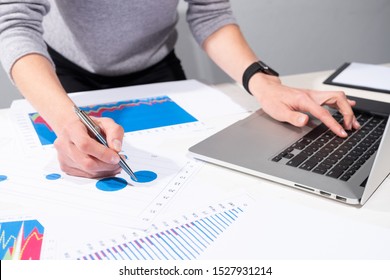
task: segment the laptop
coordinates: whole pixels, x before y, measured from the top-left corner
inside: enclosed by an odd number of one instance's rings
[[[390,112],[390,103],[376,101],[354,97],[347,97],[357,102],[354,111],[362,127],[358,130],[347,131],[349,136],[345,139],[337,136],[318,120],[311,119],[306,127],[300,128],[274,120],[261,109],[253,113],[248,117],[233,124],[189,148],[190,154],[195,158],[270,180],[348,204],[363,205],[387,177],[390,172],[390,125],[388,120]],[[342,115],[335,111],[330,110],[336,120],[342,123]]]

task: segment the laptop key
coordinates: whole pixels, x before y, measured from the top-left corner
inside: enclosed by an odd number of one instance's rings
[[[306,149],[302,151],[301,150],[301,154],[303,154],[307,156],[308,157],[314,154],[315,150],[314,152],[312,149]]]
[[[317,140],[318,141],[321,143],[325,144],[325,143],[329,141],[329,138],[325,137],[322,136],[322,137]]]
[[[333,165],[328,164],[324,162],[322,162],[318,167],[322,169],[325,169],[327,172]]]
[[[341,159],[342,157],[343,156],[339,154],[334,152],[334,153],[331,154],[328,158],[328,159],[337,161]]]
[[[323,155],[322,157],[320,153],[316,153],[316,154],[312,156],[309,160],[312,161],[317,162],[317,163],[323,160]]]
[[[348,181],[349,180],[351,176],[348,174],[345,174],[339,178],[344,181]]]
[[[307,170],[309,171],[315,167],[318,163],[318,162],[307,160],[309,161],[304,162],[301,166],[298,167],[301,169]]]
[[[322,162],[331,166],[335,164],[338,160],[339,159],[329,158],[329,157],[327,158]]]
[[[326,175],[333,178],[337,178],[340,177],[341,174],[344,173],[344,169],[338,168],[336,167],[338,166],[335,167],[329,171]]]
[[[347,171],[345,174],[351,176],[355,173],[356,173],[357,170],[353,169],[355,168],[351,168],[348,170]]]
[[[294,154],[290,153],[288,153],[283,156],[283,157],[287,159],[292,159],[290,158],[294,157]]]
[[[299,154],[294,157],[294,158],[287,162],[287,165],[295,167],[299,166],[300,164],[306,160],[309,156],[309,155],[302,153]]]
[[[342,162],[338,163],[335,167],[337,169],[344,171],[347,169],[348,169],[349,165],[346,164]]]
[[[327,171],[327,169],[322,168],[319,166],[315,168],[314,167],[313,172],[320,174],[325,174]]]
[[[282,157],[278,155],[278,156],[275,157],[271,160],[275,162],[279,162],[282,158]]]
[[[318,150],[320,148],[315,145],[310,145],[310,146],[304,149],[304,151],[309,152],[314,152]]]
[[[320,136],[322,134],[328,130],[327,126],[323,124],[321,124],[315,128],[309,132],[309,133],[304,136],[304,138],[312,140],[314,140]]]

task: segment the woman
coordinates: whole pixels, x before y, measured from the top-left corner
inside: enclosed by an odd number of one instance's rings
[[[53,129],[57,136],[55,143],[61,168],[68,174],[86,177],[99,177],[108,176],[121,172],[118,164],[124,130],[110,119],[95,119],[106,135],[110,149],[101,145],[89,136],[85,127],[73,112],[73,103],[67,95],[68,92],[185,79],[184,73],[174,51],[177,35],[175,28],[177,21],[177,0],[156,1],[150,0],[139,1],[131,0],[106,1],[102,0],[31,0],[20,2],[4,0],[0,6],[0,54],[3,65],[12,80],[26,99],[30,102]],[[237,82],[243,82],[246,89],[255,96],[267,113],[279,121],[285,121],[300,127],[308,123],[307,111],[318,118],[340,137],[346,137],[346,131],[321,105],[325,104],[336,107],[343,114],[345,129],[358,128],[358,124],[351,108],[354,104],[341,92],[322,92],[284,87],[274,72],[267,72],[267,68],[259,68],[258,59],[245,40],[234,17],[228,0],[188,0],[187,20],[195,39],[213,61]]]

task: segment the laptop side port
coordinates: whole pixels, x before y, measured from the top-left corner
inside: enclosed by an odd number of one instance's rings
[[[320,194],[324,196],[330,197],[332,195],[330,193],[322,191],[320,191]]]
[[[339,196],[336,195],[336,199],[341,201],[345,202],[348,200],[346,198]]]
[[[296,184],[294,184],[295,186],[301,189],[303,189],[309,191],[314,192],[314,189],[300,185]]]

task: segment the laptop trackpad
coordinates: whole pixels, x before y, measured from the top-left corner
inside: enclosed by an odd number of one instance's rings
[[[235,164],[240,166],[251,167],[263,165],[274,156],[306,134],[311,128],[307,126],[303,128],[298,128],[286,123],[282,123],[273,119],[262,110],[258,110],[246,118],[235,123],[220,131],[197,144],[191,147],[189,151],[201,156]]]
[[[262,150],[266,146],[267,154],[272,155],[293,143],[307,133],[314,127],[319,124],[312,121],[310,121],[309,125],[302,128],[299,128],[287,123],[283,123],[275,120],[268,115],[263,110],[259,110],[247,118],[243,120],[240,125],[240,134],[245,136],[247,144],[251,146],[256,145]]]

